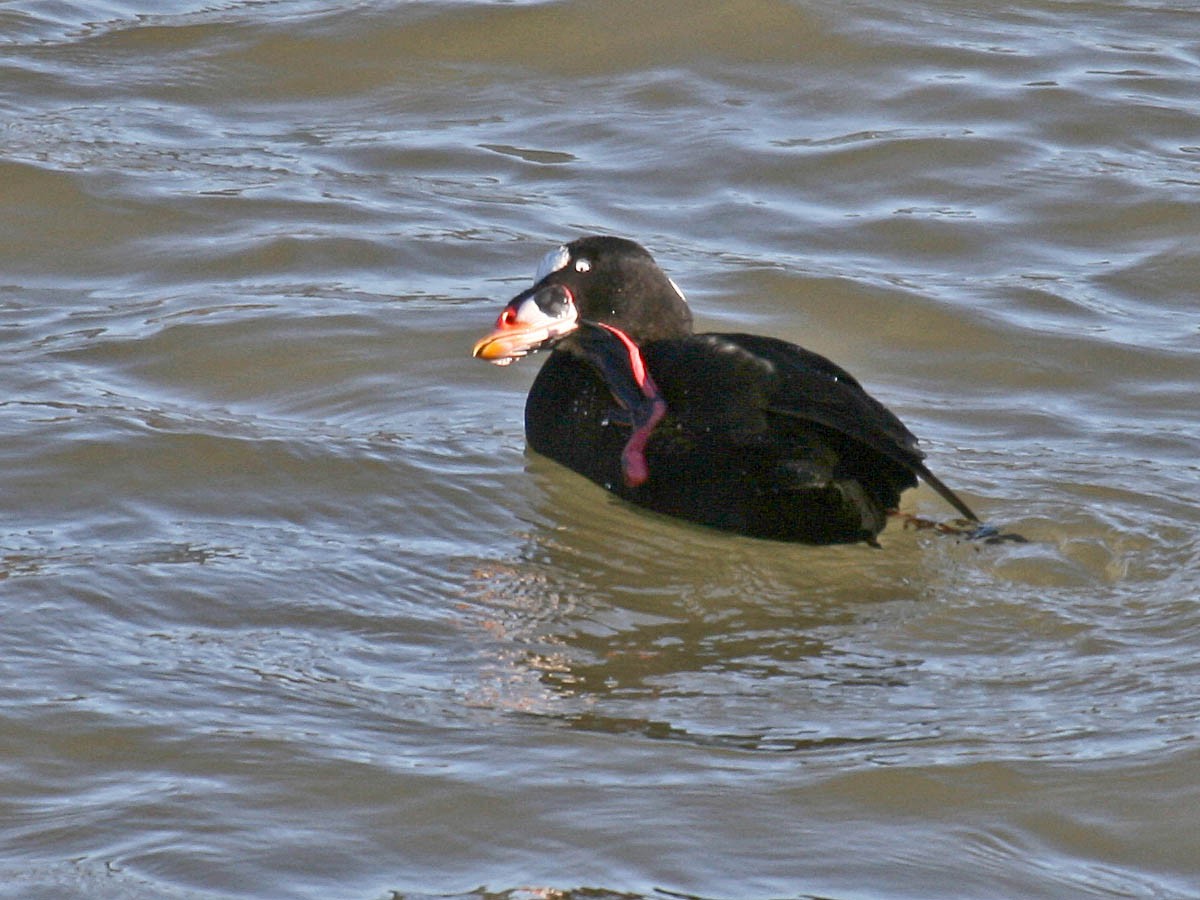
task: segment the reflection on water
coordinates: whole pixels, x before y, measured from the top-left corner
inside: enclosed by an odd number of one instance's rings
[[[926,583],[927,552],[995,556],[996,550],[944,536],[888,531],[885,551],[859,547],[810,548],[733,538],[634,510],[583,480],[531,456],[545,507],[543,525],[533,527],[514,561],[496,561],[477,569],[469,607],[476,627],[487,633],[493,663],[474,700],[486,705],[545,717],[577,727],[745,748],[804,749],[842,743],[890,743],[913,738],[922,728],[896,730],[896,722],[878,718],[873,705],[888,689],[904,685],[921,660],[885,652],[857,635],[865,620],[906,616],[936,592]],[[821,710],[832,693],[861,705],[843,708],[836,724]],[[586,515],[587,530],[566,530],[550,524],[556,520],[582,521]]]

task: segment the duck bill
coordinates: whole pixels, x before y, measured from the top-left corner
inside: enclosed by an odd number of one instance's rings
[[[473,347],[472,356],[499,365],[508,365],[525,356],[552,345],[578,328],[579,322],[578,312],[571,292],[561,284],[530,288],[508,302],[498,319],[495,330],[481,338]]]

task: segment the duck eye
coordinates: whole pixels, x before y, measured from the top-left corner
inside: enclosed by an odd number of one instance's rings
[[[591,267],[590,259],[580,258],[575,261],[574,266],[577,272],[584,273],[590,271]]]

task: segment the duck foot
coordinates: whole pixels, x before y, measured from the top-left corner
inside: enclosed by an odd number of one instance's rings
[[[976,540],[991,544],[1008,542],[1019,543],[1026,543],[1027,539],[1022,535],[1010,532],[1002,533],[995,526],[963,518],[942,522],[894,510],[890,510],[888,516],[902,520],[903,529],[932,530],[938,533],[956,536],[968,540]]]

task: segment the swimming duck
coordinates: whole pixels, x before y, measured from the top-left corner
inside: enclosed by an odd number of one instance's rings
[[[532,385],[525,408],[525,430],[530,447],[639,506],[704,525],[756,537],[813,544],[874,543],[903,492],[922,479],[971,524],[980,522],[972,510],[928,469],[915,436],[844,369],[822,356],[791,343],[766,336],[735,333],[693,333],[691,313],[683,294],[645,249],[634,241],[610,236],[588,236],[551,250],[539,267],[533,285],[506,303],[493,331],[474,344],[473,356],[504,366],[544,348],[552,350]]]

